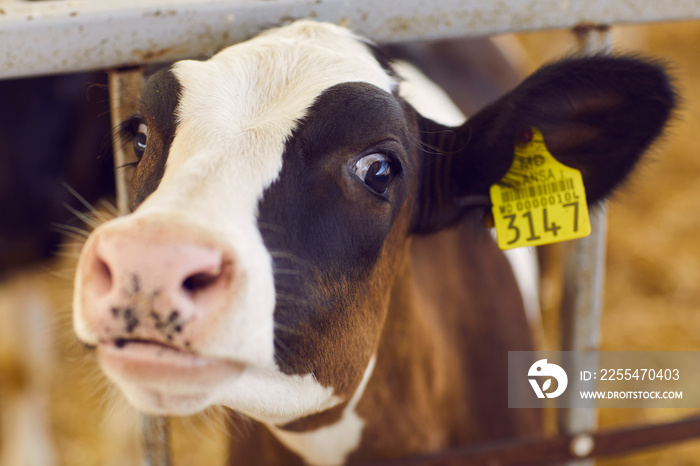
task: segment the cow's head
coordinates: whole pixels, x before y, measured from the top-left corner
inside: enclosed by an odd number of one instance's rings
[[[206,61],[182,61],[153,75],[144,86],[141,111],[127,126],[133,129],[134,145],[141,158],[132,185],[133,213],[100,226],[84,246],[77,273],[73,323],[80,341],[97,348],[104,369],[138,409],[153,413],[191,414],[212,405],[224,405],[260,421],[280,425],[348,402],[371,370],[397,273],[409,266],[408,245],[412,234],[426,234],[453,225],[475,209],[470,199],[483,197],[508,169],[517,132],[530,125],[540,128],[552,153],[564,163],[582,170],[590,202],[600,199],[625,177],[641,154],[659,134],[673,105],[674,95],[660,68],[633,60],[601,57],[564,61],[540,70],[522,85],[457,128],[446,128],[420,116],[398,95],[398,80],[365,41],[334,25],[301,21],[228,48]]]

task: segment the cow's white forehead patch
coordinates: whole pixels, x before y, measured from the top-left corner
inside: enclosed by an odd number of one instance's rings
[[[262,193],[277,177],[281,169],[284,143],[319,95],[325,90],[337,84],[347,82],[368,82],[390,93],[396,84],[376,60],[366,45],[349,31],[331,24],[300,21],[290,26],[271,30],[247,42],[227,48],[205,62],[187,60],[174,64],[173,71],[183,89],[177,110],[178,128],[167,164],[166,174],[184,163],[193,154],[203,151],[221,153],[236,171],[231,176],[245,181],[248,194],[258,200]]]

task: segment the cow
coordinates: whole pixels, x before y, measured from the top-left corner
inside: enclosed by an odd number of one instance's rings
[[[554,157],[581,172],[591,206],[606,198],[626,178],[648,147],[659,137],[678,99],[662,66],[632,57],[569,58],[541,68],[510,92],[453,128],[423,117],[400,95],[400,79],[373,43],[335,25],[301,19],[225,49],[205,61],[183,60],[153,74],[143,86],[140,112],[122,125],[139,158],[131,188],[131,214],[100,225],[85,243],[77,268],[74,297],[74,331],[81,342],[97,352],[102,368],[138,410],[157,415],[189,415],[218,405],[251,422],[247,436],[231,440],[231,463],[334,465],[432,452],[449,446],[542,433],[538,411],[507,409],[507,351],[533,349],[514,274],[484,225],[489,187],[501,181],[513,159],[513,144],[525,128],[538,127]]]

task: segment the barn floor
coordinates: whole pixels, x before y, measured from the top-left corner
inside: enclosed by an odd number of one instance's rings
[[[667,142],[658,145],[653,156],[626,187],[610,204],[609,241],[602,350],[700,350],[700,219],[700,157],[696,156],[692,141],[700,125],[700,87],[694,77],[700,76],[700,63],[696,49],[700,39],[700,23],[676,23],[641,27],[616,27],[615,42],[620,50],[638,51],[668,60],[677,78],[678,88],[685,102],[676,122],[668,132]],[[125,427],[136,423],[134,415],[99,373],[94,359],[76,343],[70,328],[71,264],[67,259],[47,275],[46,288],[57,308],[55,319],[55,359],[58,363],[51,398],[51,419],[60,465],[75,466],[139,464],[134,456],[137,442],[124,433]],[[211,465],[224,464],[225,448],[221,416],[214,414],[206,417],[173,420],[174,465],[206,464]],[[683,465],[700,464],[700,444],[700,440],[632,456],[601,461],[601,465]],[[529,70],[570,50],[574,43],[568,32],[545,32],[518,36],[529,57]],[[668,421],[691,413],[690,411],[618,409],[600,411],[601,427]],[[556,332],[548,325],[547,342],[556,341]]]

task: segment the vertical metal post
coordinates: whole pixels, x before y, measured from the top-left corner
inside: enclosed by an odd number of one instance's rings
[[[117,128],[120,123],[125,121],[138,111],[138,100],[140,95],[143,79],[143,68],[130,68],[129,69],[109,70],[109,90],[111,119],[113,128]],[[118,134],[113,134],[112,143],[114,158],[116,194],[117,209],[120,215],[125,215],[129,213],[128,198],[128,189],[134,170],[133,166],[128,165],[137,161],[135,154],[131,148],[124,145]]]
[[[577,360],[569,360],[575,374],[584,367],[576,367],[595,363],[595,356],[592,352],[597,351],[600,343],[600,325],[604,287],[607,221],[607,208],[604,204],[590,210],[591,230],[590,236],[576,241],[567,258],[564,282],[564,300],[562,308],[562,351],[588,351],[592,353]],[[571,446],[572,452],[580,456],[585,456],[594,447],[592,438],[588,435],[597,426],[597,410],[592,408],[573,408],[564,406],[559,410],[558,417],[559,428],[562,433],[577,434]],[[590,26],[579,26],[573,30],[577,36],[580,53],[584,55],[609,52],[613,44],[609,26]],[[593,466],[594,460],[566,462],[566,466]],[[570,389],[579,390],[583,382],[572,377]]]
[[[577,41],[578,49],[578,53],[582,55],[592,55],[600,53],[610,53],[612,49],[612,38],[611,27],[606,25],[581,24],[573,29]]]
[[[169,435],[169,422],[167,417],[159,416],[150,416],[145,414],[141,414],[141,425],[144,444],[144,466],[170,466]]]
[[[113,128],[133,115],[138,110],[138,101],[143,81],[143,68],[132,68],[121,70],[110,70],[109,75],[110,108]],[[141,414],[141,425],[144,447],[144,466],[170,466],[169,441],[169,427],[167,418]],[[128,189],[134,169],[130,164],[136,161],[136,157],[131,147],[123,144],[119,135],[113,134],[113,146],[117,203],[117,208],[120,215],[129,214]]]

